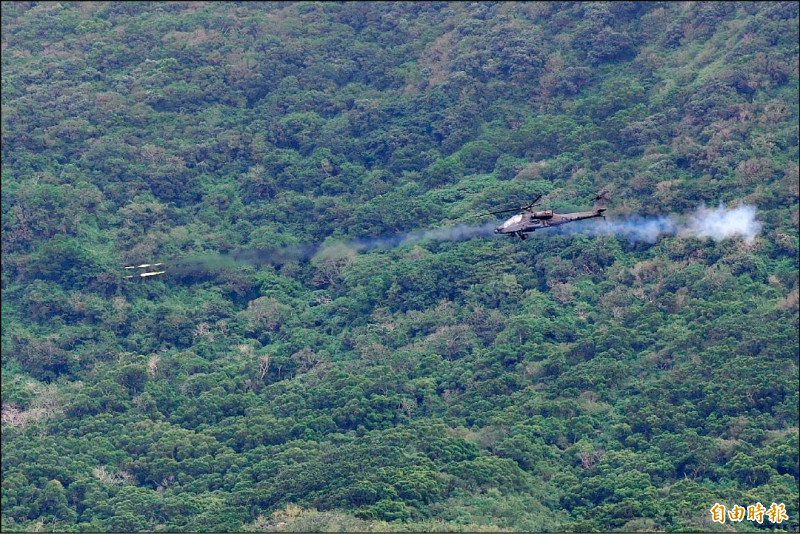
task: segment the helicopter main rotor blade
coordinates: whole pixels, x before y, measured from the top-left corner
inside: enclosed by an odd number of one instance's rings
[[[522,207],[512,209],[502,210],[489,213],[491,214],[495,214],[511,212],[516,211],[524,211],[530,209],[538,203],[542,196],[540,193],[533,201],[527,205]]]
[[[514,208],[485,213],[474,216],[472,217],[480,217],[505,213],[514,212],[524,211],[530,209],[535,205],[536,205],[541,198],[543,194],[540,194],[529,204],[525,206],[517,208]]]
[[[503,213],[512,212],[517,212],[522,211],[526,209],[526,207],[521,207],[519,208],[515,208],[480,214],[471,217],[473,217],[473,218],[499,214]]]
[[[492,212],[487,213],[487,215],[501,214],[502,213],[515,212],[522,211],[526,209],[526,207],[521,207],[519,208],[515,208],[503,210]]]

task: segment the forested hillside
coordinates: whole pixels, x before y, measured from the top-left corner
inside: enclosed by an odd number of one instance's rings
[[[323,3],[135,2],[66,3],[2,2],[2,531],[459,530],[798,530],[798,2]],[[701,205],[754,206],[764,227],[753,241],[665,235],[652,242],[543,230],[526,241],[495,236],[456,241],[422,241],[364,251],[340,245],[325,254],[259,262],[230,260],[258,251],[378,238],[475,222],[474,214],[525,204],[541,192],[544,207],[584,210],[603,187],[611,189],[608,220],[690,213]],[[785,502],[788,520],[712,523],[713,504],[745,506]],[[165,261],[165,275],[127,281],[126,264]]]

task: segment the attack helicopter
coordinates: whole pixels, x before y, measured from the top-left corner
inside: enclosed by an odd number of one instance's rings
[[[538,195],[532,202],[525,206],[485,213],[478,216],[486,216],[517,211],[520,212],[509,218],[494,230],[494,234],[500,234],[516,236],[523,240],[527,239],[527,234],[540,229],[561,225],[581,220],[601,217],[605,219],[603,214],[606,210],[605,203],[607,199],[607,190],[602,190],[594,198],[594,204],[592,210],[572,213],[556,213],[551,209],[535,211],[533,207],[538,204],[542,196]]]

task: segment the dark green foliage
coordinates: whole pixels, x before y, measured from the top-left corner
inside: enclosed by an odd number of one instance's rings
[[[784,502],[790,520],[758,527],[798,530],[798,11],[797,2],[369,3],[4,3],[2,7],[3,136],[2,141],[2,531],[135,531],[346,530],[698,531],[712,529],[710,506]],[[654,242],[539,232],[526,242],[481,238],[457,242],[418,242],[360,252],[336,243],[388,238],[416,230],[474,223],[468,216],[526,203],[541,192],[548,208],[581,210],[604,185],[613,188],[609,216],[683,214],[702,204],[754,204],[765,227],[753,243],[669,235]],[[133,283],[122,278],[125,264],[166,260],[168,275]],[[327,253],[309,257],[305,248],[323,243]],[[750,531],[755,522],[725,524]]]

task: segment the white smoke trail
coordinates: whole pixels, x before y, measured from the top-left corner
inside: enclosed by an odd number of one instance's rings
[[[477,226],[465,225],[429,230],[412,232],[393,236],[340,242],[331,242],[317,245],[311,244],[280,246],[269,248],[255,248],[239,251],[229,255],[210,254],[180,259],[172,265],[170,273],[186,276],[193,276],[205,272],[210,272],[232,268],[241,263],[256,265],[261,264],[279,265],[291,261],[345,257],[352,253],[385,248],[391,248],[407,244],[428,241],[459,241],[493,234],[496,222],[490,222]]]
[[[344,244],[358,251],[370,250],[378,248],[388,248],[425,241],[459,241],[492,234],[497,223],[493,221],[479,226],[465,225],[429,230],[412,232],[389,237],[353,241]]]
[[[693,235],[697,237],[709,237],[717,241],[736,236],[741,236],[750,244],[763,227],[763,223],[755,219],[756,210],[754,206],[743,205],[727,211],[722,203],[719,208],[715,210],[702,207],[695,213],[689,216],[689,220],[679,231],[679,235]]]
[[[682,216],[676,215],[657,217],[632,216],[604,221],[594,219],[576,222],[553,228],[536,231],[533,235],[540,238],[555,234],[614,235],[623,237],[632,242],[642,241],[653,243],[663,235],[705,237],[718,241],[740,235],[749,244],[761,230],[763,223],[755,219],[756,209],[752,206],[742,206],[727,210],[722,203],[717,209],[699,208],[692,214]],[[300,245],[240,251],[231,255],[212,255],[187,258],[176,262],[170,272],[188,275],[203,271],[229,268],[239,262],[254,264],[281,264],[291,261],[344,257],[354,253],[426,241],[457,241],[492,235],[498,222],[493,221],[477,226],[466,225],[414,232],[387,237],[312,245]]]
[[[605,222],[586,221],[560,228],[561,233],[571,234],[576,233],[592,235],[616,235],[627,239],[632,242],[642,241],[653,243],[662,235],[675,235],[683,237],[691,236],[701,238],[709,238],[718,241],[739,236],[743,238],[747,243],[751,243],[762,229],[763,223],[755,219],[756,207],[746,205],[731,209],[726,209],[723,203],[717,209],[710,209],[702,206],[689,215],[674,215],[658,217],[647,217],[633,216],[620,219],[612,219]]]

